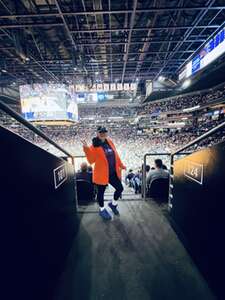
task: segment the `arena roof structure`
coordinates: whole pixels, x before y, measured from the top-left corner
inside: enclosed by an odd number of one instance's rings
[[[225,17],[225,5],[224,0],[194,0],[190,1],[180,0],[123,0],[29,0],[0,0],[0,85],[7,85],[15,82],[19,84],[50,81],[55,82],[84,82],[90,84],[94,82],[131,82],[137,80],[154,79],[161,75],[171,78],[176,74],[180,67],[207,39],[214,32],[223,24]]]

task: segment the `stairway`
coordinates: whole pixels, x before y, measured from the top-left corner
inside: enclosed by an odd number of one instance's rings
[[[111,221],[103,221],[98,214],[98,207],[96,203],[84,208],[79,212],[80,224],[79,230],[70,254],[66,268],[60,280],[54,300],[98,300],[102,299],[109,300],[172,300],[176,299],[189,300],[211,300],[215,299],[205,281],[176,235],[162,212],[160,207],[153,202],[129,199],[119,201],[120,216],[114,216]],[[108,191],[107,197],[112,197],[112,192]],[[125,190],[124,198],[128,192]]]

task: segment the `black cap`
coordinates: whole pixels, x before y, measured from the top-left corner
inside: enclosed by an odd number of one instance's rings
[[[98,125],[97,132],[100,133],[107,133],[108,132],[106,128],[107,127],[99,126]]]

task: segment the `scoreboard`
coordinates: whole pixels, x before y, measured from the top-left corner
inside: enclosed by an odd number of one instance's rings
[[[211,39],[205,44],[199,52],[192,59],[192,60],[187,63],[181,71],[179,75],[179,80],[181,81],[189,77],[194,75],[212,62],[214,61],[225,52],[225,28],[223,28]]]

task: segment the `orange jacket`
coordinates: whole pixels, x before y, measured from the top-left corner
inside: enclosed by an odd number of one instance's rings
[[[94,164],[93,177],[93,181],[95,184],[102,185],[107,185],[109,182],[109,168],[107,159],[104,151],[102,147],[101,146],[97,147],[91,146],[89,147],[83,147],[83,149],[85,153],[87,159],[90,164]],[[107,141],[113,150],[115,154],[116,166],[116,172],[118,177],[121,178],[121,170],[126,168],[122,163],[120,158],[112,141],[111,140],[107,138]]]

